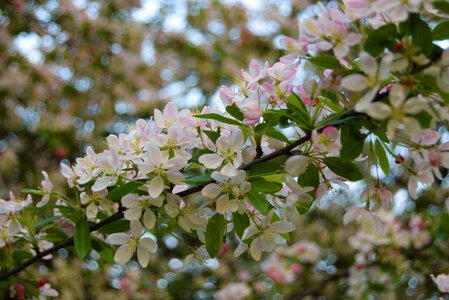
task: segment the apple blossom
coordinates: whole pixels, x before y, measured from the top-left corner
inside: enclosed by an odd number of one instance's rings
[[[130,220],[136,220],[140,219],[143,213],[143,223],[147,229],[151,230],[154,226],[156,221],[156,214],[152,211],[151,206],[160,207],[162,206],[164,199],[162,196],[156,198],[152,198],[149,196],[140,196],[136,194],[128,194],[121,199],[122,204],[126,209],[124,213],[125,219]]]
[[[341,82],[341,87],[353,92],[362,92],[368,89],[368,91],[356,102],[355,109],[358,111],[364,111],[369,105],[382,86],[382,83],[387,80],[390,72],[390,68],[393,60],[393,56],[390,52],[384,56],[379,64],[369,53],[363,51],[359,54],[361,66],[361,70],[365,75],[357,73],[344,77]]]
[[[367,114],[376,119],[383,119],[390,118],[387,127],[388,133],[393,137],[396,129],[403,125],[405,128],[404,132],[411,136],[415,136],[419,134],[421,130],[421,127],[418,121],[410,116],[418,113],[425,109],[428,102],[426,98],[419,96],[406,99],[408,92],[404,86],[398,84],[394,84],[390,92],[390,106],[381,102],[371,103],[365,110]]]
[[[263,251],[268,252],[274,251],[275,245],[282,245],[286,243],[286,240],[280,235],[289,232],[294,231],[295,227],[292,222],[282,221],[277,221],[270,224],[273,214],[272,210],[265,219],[263,219],[261,223],[257,225],[253,222],[251,222],[249,227],[245,229],[242,238],[244,240],[248,239],[255,236],[250,245],[249,251],[253,259],[259,261],[261,257]]]
[[[237,169],[242,163],[242,158],[241,149],[244,143],[243,135],[240,130],[237,129],[230,132],[229,136],[225,136],[223,135],[218,138],[216,143],[217,149],[217,153],[211,154],[205,154],[199,157],[199,162],[201,163],[206,167],[210,169],[216,169],[220,167],[224,162],[226,164],[220,170],[223,175],[228,176],[235,176],[237,173]]]
[[[154,176],[150,181],[148,185],[148,192],[151,197],[156,198],[161,195],[165,188],[166,179],[174,184],[178,184],[182,183],[184,177],[179,170],[185,166],[187,161],[186,157],[172,157],[171,159],[168,151],[161,151],[159,147],[149,142],[146,148],[147,154],[139,164],[140,171],[145,174]]]
[[[36,205],[37,207],[41,207],[47,204],[50,199],[50,196],[53,190],[53,185],[48,176],[47,172],[43,171],[42,170],[43,177],[44,175],[44,179],[41,183],[42,187],[42,190],[44,193],[41,199]]]
[[[444,274],[440,274],[436,276],[432,274],[430,274],[431,279],[432,279],[437,286],[440,291],[444,293],[449,293],[449,275]]]
[[[85,192],[81,192],[80,196],[80,200],[81,204],[86,205],[87,205],[86,212],[86,216],[90,219],[94,219],[97,215],[98,211],[100,207],[104,210],[108,211],[112,210],[112,203],[106,197],[108,193],[109,192],[106,189],[95,192],[95,191],[90,195]]]
[[[137,220],[131,220],[130,224],[132,237],[125,233],[115,233],[110,235],[107,239],[111,244],[116,245],[120,245],[114,257],[115,262],[119,264],[125,264],[132,258],[133,254],[137,251],[137,256],[139,263],[142,267],[146,267],[148,264],[150,256],[150,253],[155,253],[157,250],[157,246],[156,242],[152,239],[148,237],[142,237],[142,227],[141,223]]]

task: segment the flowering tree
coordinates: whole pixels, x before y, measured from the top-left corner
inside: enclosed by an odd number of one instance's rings
[[[405,267],[388,262],[388,254],[395,253],[405,260],[412,260],[421,251],[431,248],[441,251],[447,236],[448,213],[444,213],[431,230],[422,217],[416,215],[407,222],[398,219],[390,212],[393,196],[387,185],[397,178],[397,186],[406,186],[408,198],[419,198],[426,187],[443,188],[449,161],[449,144],[445,130],[449,114],[449,51],[443,49],[438,41],[449,39],[448,5],[443,1],[418,1],[405,4],[400,1],[360,1],[341,2],[341,8],[320,6],[317,14],[301,21],[299,40],[284,36],[280,43],[288,52],[272,65],[252,60],[235,86],[221,87],[220,96],[224,109],[205,106],[201,111],[180,110],[171,102],[162,111],[155,109],[151,120],[138,120],[128,133],[107,136],[107,149],[99,152],[88,146],[85,157],[77,158],[73,165],[61,164],[61,171],[71,189],[66,195],[56,191],[46,171],[40,188],[23,190],[28,196],[23,199],[12,194],[9,201],[0,201],[1,288],[10,289],[17,298],[58,296],[58,292],[48,283],[22,271],[59,250],[74,245],[74,252],[82,260],[93,248],[106,263],[127,264],[134,256],[144,269],[158,250],[158,236],[186,234],[192,252],[184,258],[184,265],[219,256],[231,246],[234,257],[248,254],[254,261],[260,261],[266,252],[271,254],[261,268],[294,298],[318,292],[322,284],[348,277],[347,295],[358,298],[370,295],[373,286],[384,285],[392,280],[375,276],[387,272],[378,266]],[[349,267],[304,291],[288,291],[288,284],[295,281],[303,269],[319,260],[321,252],[313,237],[284,248],[279,247],[290,242],[298,219],[305,218],[312,206],[321,206],[340,190],[353,190],[355,185],[364,187],[355,205],[347,206],[342,223],[359,222],[362,228],[348,242],[358,252]],[[223,299],[250,297],[251,288],[243,283],[234,283],[216,294]],[[427,273],[441,293],[449,292],[448,275],[429,273]]]

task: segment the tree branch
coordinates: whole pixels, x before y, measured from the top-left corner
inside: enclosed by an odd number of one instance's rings
[[[38,254],[9,271],[6,272],[0,275],[0,281],[4,281],[10,277],[19,273],[31,265],[39,261],[44,257],[55,252],[59,249],[74,245],[73,237],[68,239],[57,244],[53,247],[46,250]],[[262,163],[273,159],[283,155],[288,155],[295,148],[305,143],[311,139],[311,133],[309,133],[283,148],[262,157],[253,159],[252,161],[244,165],[239,169],[243,170],[247,170],[256,164]],[[90,226],[89,231],[93,232],[101,228],[106,225],[123,218],[123,208],[120,208],[118,212],[111,216],[97,223]],[[181,198],[201,191],[207,184],[215,182],[213,179],[207,182],[190,188],[181,192],[177,193]],[[343,114],[339,120],[346,122],[348,117],[359,115],[365,115],[352,111]],[[318,131],[322,131],[326,127],[331,125],[327,125],[317,129]]]

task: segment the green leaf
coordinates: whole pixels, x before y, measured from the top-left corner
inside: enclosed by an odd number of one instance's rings
[[[419,123],[421,127],[421,128],[425,129],[430,127],[433,118],[428,112],[424,111],[421,111],[421,112],[415,115],[415,117]]]
[[[33,223],[33,228],[36,228],[53,222],[57,220],[63,216],[52,216],[50,217],[49,217],[41,219],[34,224]]]
[[[229,114],[235,118],[240,121],[243,121],[244,117],[244,116],[243,112],[236,106],[230,105],[228,106],[226,106],[226,110]]]
[[[271,193],[275,193],[281,190],[282,188],[282,184],[277,182],[273,182],[267,181],[263,178],[259,177],[252,177],[254,178],[249,178],[249,182],[251,182],[251,190],[255,192]]]
[[[309,161],[306,171],[298,176],[298,183],[303,187],[310,186],[316,188],[318,187],[320,183],[319,174],[319,170],[315,164],[311,161]],[[306,214],[309,210],[313,203],[313,200],[316,198],[315,191],[310,191],[309,193],[312,197],[312,201],[300,201],[296,203],[296,207],[299,213],[302,215]]]
[[[349,180],[354,181],[362,180],[364,177],[363,175],[355,164],[351,162],[345,161],[338,157],[328,157],[323,159],[323,160],[325,164],[332,172]]]
[[[33,257],[33,254],[27,251],[17,250],[12,254],[12,258],[13,258],[15,262],[20,262],[29,259]]]
[[[237,212],[232,214],[233,216],[234,231],[241,240],[244,231],[249,225],[250,224],[249,219],[246,213],[242,214],[240,214]]]
[[[287,111],[287,117],[298,125],[302,129],[306,131],[310,130],[313,126],[312,121],[310,114],[305,105],[302,101],[296,94],[292,93],[287,99],[287,107],[290,112]]]
[[[441,90],[437,84],[435,79],[433,76],[427,75],[422,75],[424,76],[420,76],[420,84],[421,82],[420,90],[424,89],[432,93],[433,94],[436,90],[448,105],[449,103],[449,93],[446,93]]]
[[[74,239],[74,243],[75,249],[77,254],[80,259],[84,259],[86,255],[89,251],[91,247],[91,243],[89,225],[86,219],[84,218],[80,218],[76,224],[75,227]]]
[[[376,140],[375,147],[376,156],[380,167],[384,173],[385,173],[388,177],[390,168],[389,161],[387,155],[383,146],[379,140]]]
[[[391,48],[395,43],[395,41],[399,34],[395,25],[391,24],[386,25],[382,26],[375,30],[368,32],[368,36],[366,40],[364,45],[364,49],[373,56],[377,56],[384,52],[385,48]]]
[[[449,20],[445,21],[444,21],[436,26],[432,31],[433,40],[444,40],[449,39]]]
[[[27,189],[22,189],[21,192],[25,194],[43,195],[44,193],[43,191],[34,189],[30,189],[26,188]]]
[[[116,202],[120,201],[123,196],[127,195],[136,191],[137,191],[138,187],[142,185],[144,183],[141,181],[131,181],[126,183],[111,190],[108,195],[108,199],[112,200],[112,201]]]
[[[92,248],[99,253],[100,257],[107,263],[110,264],[114,264],[114,252],[112,248],[110,246],[100,239],[92,236],[91,240],[92,244]]]
[[[279,159],[275,159],[270,161],[253,165],[248,171],[249,177],[259,177],[278,173],[279,172],[283,169],[284,159],[280,160]]]
[[[83,211],[69,206],[59,206],[58,208],[59,210],[65,218],[69,219],[73,222],[76,223],[80,218],[84,217]]]
[[[305,201],[297,202],[296,205],[297,210],[300,215],[303,215],[307,213],[310,209],[313,203],[313,199],[312,201]]]
[[[64,232],[60,231],[56,232],[50,232],[45,234],[45,238],[44,239],[48,241],[56,243],[66,239],[68,238],[66,234]]]
[[[162,218],[158,218],[157,223],[156,229],[155,230],[155,234],[158,236],[162,236],[170,233],[175,231],[178,227],[176,219],[171,218],[167,216],[165,216],[167,217],[162,219],[164,220],[159,220]]]
[[[210,114],[193,115],[194,117],[199,118],[205,119],[209,119],[232,125],[236,125],[239,126],[243,125],[242,123],[236,120],[231,119],[218,114],[212,113],[208,113]]]
[[[189,185],[197,185],[205,183],[210,181],[211,179],[211,178],[210,174],[200,174],[202,175],[198,175],[185,178],[184,182]]]
[[[269,212],[272,206],[271,205],[265,198],[262,194],[252,191],[251,191],[247,193],[247,195],[248,199],[252,206],[258,210],[261,213],[265,215]]]
[[[213,143],[216,143],[217,139],[221,136],[220,135],[218,132],[214,131],[206,130],[201,131],[206,134]]]
[[[340,127],[340,138],[342,145],[340,152],[340,157],[345,160],[351,161],[355,159],[362,153],[366,136],[360,133],[360,131],[352,124],[345,124]]]
[[[433,2],[433,6],[437,9],[442,13],[449,14],[449,2],[446,0],[441,0],[439,1],[435,1]]]
[[[27,282],[21,282],[24,286],[25,288],[27,293],[36,298],[42,297],[41,296],[41,294],[39,290],[29,283]]]
[[[321,55],[313,57],[312,56],[309,60],[309,61],[316,66],[322,69],[330,69],[334,70],[345,69],[335,56],[329,55]]]
[[[432,57],[432,52],[434,47],[432,37],[432,32],[430,28],[426,22],[421,19],[419,14],[410,14],[408,20],[400,24],[401,31],[405,34],[412,37],[412,44],[419,47],[423,53],[428,57]]]
[[[269,137],[279,140],[288,144],[289,143],[290,143],[289,139],[282,133],[277,130],[274,128],[269,128],[269,129],[265,131],[265,135],[266,135]]]
[[[310,186],[315,187],[315,188],[319,186],[320,182],[319,177],[319,171],[316,165],[311,161],[309,161],[306,171],[298,176],[298,183],[303,187]]]
[[[209,219],[206,229],[205,237],[206,245],[206,249],[209,254],[211,258],[215,257],[219,254],[222,247],[223,242],[223,238],[225,234],[226,225],[226,221],[223,215],[217,213]]]
[[[286,102],[287,100],[287,106],[289,110],[293,112],[300,111],[307,113],[308,116],[309,114],[307,108],[299,96],[294,93],[291,94],[291,95],[287,97]]]
[[[127,220],[118,220],[113,222],[112,222],[104,226],[98,230],[101,233],[106,234],[110,234],[120,232],[125,232],[129,230],[130,228],[130,222]]]

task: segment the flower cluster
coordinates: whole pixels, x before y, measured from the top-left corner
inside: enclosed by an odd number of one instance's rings
[[[107,137],[107,148],[99,153],[87,146],[85,157],[78,158],[73,165],[61,164],[61,171],[73,193],[70,197],[58,192],[45,171],[41,189],[27,191],[40,199],[34,206],[40,209],[54,209],[55,215],[43,220],[36,219],[25,207],[31,206],[31,198],[21,201],[14,198],[0,202],[0,250],[20,241],[21,255],[36,255],[52,245],[43,243],[51,233],[66,236],[74,231],[73,241],[77,255],[83,259],[92,246],[100,251],[118,244],[114,259],[117,264],[126,264],[137,252],[137,261],[145,268],[158,248],[157,241],[159,232],[174,234],[178,227],[199,241],[190,258],[215,257],[221,254],[226,238],[231,238],[236,247],[234,255],[239,256],[246,252],[256,261],[261,260],[264,252],[272,252],[278,246],[287,244],[290,233],[295,230],[293,219],[308,212],[314,202],[331,195],[339,188],[349,189],[348,181],[366,181],[366,189],[362,196],[363,207],[355,206],[348,208],[343,223],[359,220],[377,229],[373,235],[357,233],[350,243],[364,254],[369,253],[373,248],[387,245],[423,247],[430,242],[430,236],[422,228],[422,219],[412,219],[407,230],[397,225],[392,216],[376,210],[390,205],[392,194],[382,182],[383,178],[402,172],[407,177],[409,197],[416,198],[423,186],[444,178],[440,169],[449,166],[448,145],[437,130],[437,125],[448,121],[447,94],[439,86],[447,82],[447,50],[421,43],[420,35],[431,28],[415,14],[422,6],[411,2],[409,8],[399,5],[380,5],[384,1],[349,2],[344,10],[321,7],[317,16],[305,21],[298,41],[285,37],[281,43],[290,53],[272,65],[252,61],[235,86],[221,88],[220,96],[224,109],[205,107],[200,111],[180,110],[170,101],[163,110],[155,109],[150,120],[139,119],[128,132]],[[315,261],[317,248],[312,244],[297,244],[274,255],[293,256],[302,263]],[[299,74],[305,60],[316,67],[314,80],[301,81]],[[274,275],[274,280],[291,281],[298,267],[288,266],[292,274]],[[378,17],[391,22],[378,28],[366,25]],[[59,218],[70,230],[45,225]],[[406,22],[410,32],[405,35],[398,23]],[[384,49],[372,44],[373,39],[381,39]],[[359,14],[356,8],[366,6],[366,14]],[[241,285],[239,289],[245,295],[247,290]],[[395,158],[395,168],[389,163]],[[266,262],[267,271],[272,263]],[[100,230],[106,224],[108,230]]]

